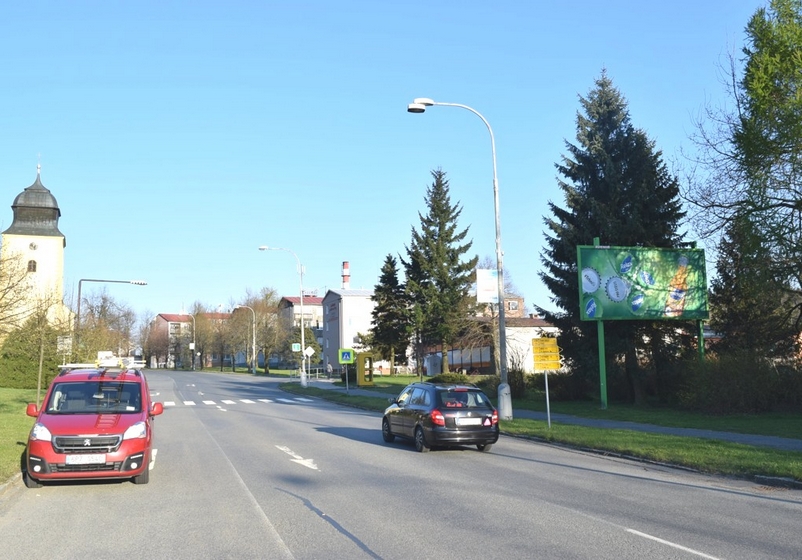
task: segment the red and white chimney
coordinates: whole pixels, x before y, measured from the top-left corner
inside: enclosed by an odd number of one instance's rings
[[[346,290],[350,288],[350,270],[348,261],[344,261],[342,267],[342,289]]]

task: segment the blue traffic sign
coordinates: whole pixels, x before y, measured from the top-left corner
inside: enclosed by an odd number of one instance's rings
[[[355,353],[353,349],[339,349],[339,364],[349,364],[354,363],[355,359]]]

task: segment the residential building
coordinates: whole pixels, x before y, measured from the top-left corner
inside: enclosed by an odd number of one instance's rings
[[[372,312],[375,304],[372,300],[373,290],[344,288],[342,289],[329,289],[322,300],[323,316],[322,351],[324,368],[331,364],[334,370],[340,369],[339,360],[339,349],[350,348],[358,350],[359,345],[359,334],[367,334],[372,324]]]

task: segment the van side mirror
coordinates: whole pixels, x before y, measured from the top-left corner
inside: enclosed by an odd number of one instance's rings
[[[36,404],[32,403],[27,404],[26,412],[27,416],[33,417],[37,417],[39,412],[38,408],[37,408]]]
[[[157,402],[152,404],[151,410],[149,414],[151,415],[149,416],[156,416],[162,414],[164,409],[163,410],[163,405],[161,402]]]

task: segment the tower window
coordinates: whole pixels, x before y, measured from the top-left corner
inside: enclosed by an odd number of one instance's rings
[[[36,272],[37,268],[37,264],[35,260],[29,260],[27,264],[27,271],[30,272]]]

